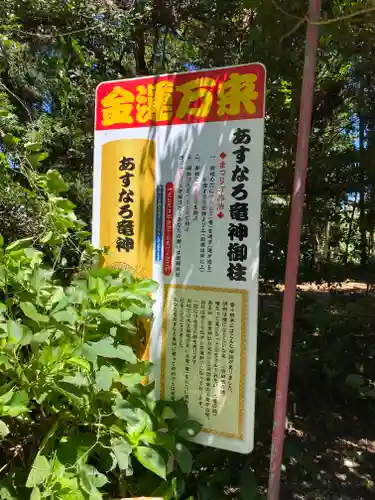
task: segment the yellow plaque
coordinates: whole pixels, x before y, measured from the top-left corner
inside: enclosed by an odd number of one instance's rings
[[[155,145],[154,141],[146,139],[122,139],[102,145],[101,196],[100,227],[100,246],[110,248],[110,252],[104,256],[104,265],[130,270],[137,278],[152,278],[154,223]],[[134,247],[121,248],[121,242],[125,238],[132,239]],[[121,223],[125,220],[129,226],[121,231]],[[133,232],[129,229],[132,222]]]

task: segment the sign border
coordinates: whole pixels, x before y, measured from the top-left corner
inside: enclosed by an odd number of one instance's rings
[[[238,434],[217,431],[207,428],[202,428],[200,432],[212,435],[235,439],[244,440],[245,393],[246,365],[247,321],[248,319],[248,290],[244,289],[239,289],[212,287],[193,286],[174,284],[164,284],[163,296],[162,327],[161,363],[160,370],[160,399],[165,400],[166,364],[166,351],[168,311],[168,296],[170,289],[174,289],[191,290],[203,292],[217,292],[240,295],[242,295],[241,310],[241,331],[240,354],[240,379],[239,402],[238,429]]]

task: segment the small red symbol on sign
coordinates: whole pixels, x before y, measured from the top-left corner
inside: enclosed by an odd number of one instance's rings
[[[223,212],[219,212],[217,215],[220,219],[224,217],[224,216]]]
[[[222,152],[220,155],[221,158],[223,159],[228,155],[224,152]]]

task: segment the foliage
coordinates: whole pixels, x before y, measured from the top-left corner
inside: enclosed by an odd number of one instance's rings
[[[69,185],[69,198],[75,203],[78,216],[89,224],[91,219],[92,143],[95,86],[102,81],[144,74],[218,66],[258,60],[267,65],[268,81],[262,236],[262,278],[282,281],[287,235],[284,229],[288,216],[294,163],[305,34],[303,29],[296,29],[299,18],[304,18],[307,8],[306,0],[297,0],[290,9],[285,1],[225,0],[215,2],[184,0],[178,3],[167,0],[101,0],[60,2],[56,0],[10,0],[0,8],[0,110],[0,130],[5,119],[14,140],[2,134],[2,147],[7,156],[18,155],[19,144],[39,142],[44,156],[38,167],[41,171],[56,170],[63,174]],[[320,264],[366,264],[371,260],[374,246],[373,187],[374,176],[371,161],[374,138],[373,109],[375,101],[371,87],[374,14],[370,11],[340,23],[329,23],[320,27],[320,42],[306,203],[302,241],[304,275],[324,280]],[[44,223],[45,212],[35,201],[33,189],[16,170],[0,174],[0,180],[13,187],[0,195],[0,212],[8,215],[1,220],[1,230],[8,241],[38,234]],[[336,1],[323,3],[323,19],[344,16],[373,6],[370,1]],[[359,116],[362,121],[365,139],[362,155],[358,152]]]
[[[86,242],[87,234],[74,212],[74,204],[62,196],[69,188],[57,170],[38,173],[33,167],[43,154],[39,143],[28,143],[20,146],[17,167],[33,189],[34,196],[44,211],[44,227],[34,247],[32,237],[14,241],[5,247],[2,235],[0,239],[0,436],[2,451],[0,481],[0,498],[15,499],[58,498],[62,500],[99,499],[109,495],[122,496],[136,494],[167,494],[174,499],[185,475],[191,473],[192,457],[186,441],[199,433],[200,425],[188,419],[188,409],[184,402],[156,402],[153,396],[153,384],[143,383],[148,374],[149,363],[138,358],[139,344],[138,320],[152,315],[152,294],[156,284],[149,280],[137,281],[128,273],[112,269],[101,269],[97,265],[99,254]],[[67,268],[68,260],[63,256],[69,244],[79,256],[74,274]]]
[[[29,484],[48,473],[46,480],[35,486],[34,499],[58,487],[59,465],[53,451],[91,436],[74,463],[64,463],[64,474],[73,474],[72,481],[85,485],[82,495],[90,496],[94,490],[121,495],[126,488],[136,495],[145,484],[165,498],[181,487],[180,474],[170,473],[169,482],[154,484],[155,472],[146,473],[139,460],[149,459],[149,449],[161,450],[156,442],[138,443],[147,448],[129,455],[117,440],[130,440],[126,422],[114,414],[116,391],[122,387],[124,399],[138,400],[134,408],[145,411],[152,421],[152,432],[158,433],[163,418],[142,406],[150,401],[146,386],[126,386],[117,380],[121,372],[138,380],[148,369],[143,360],[132,363],[120,358],[97,358],[97,366],[82,353],[75,355],[84,365],[67,365],[66,354],[55,354],[59,373],[47,373],[40,368],[41,353],[50,346],[60,353],[60,345],[72,350],[70,339],[80,338],[84,344],[107,339],[117,353],[118,341],[136,349],[139,340],[134,328],[138,320],[135,310],[122,331],[118,322],[123,312],[131,313],[132,304],[140,305],[138,291],[132,299],[119,298],[99,313],[103,307],[93,283],[98,283],[102,294],[122,279],[126,291],[140,285],[121,273],[98,276],[91,263],[99,257],[87,243],[91,217],[92,152],[95,86],[102,81],[139,75],[259,61],[267,66],[268,78],[260,269],[264,289],[275,291],[275,284],[284,282],[287,231],[293,176],[306,22],[307,0],[286,1],[236,0],[89,0],[10,0],[0,5],[0,184],[0,230],[8,250],[1,255],[3,267],[14,250],[20,256],[12,271],[25,283],[26,291],[15,278],[11,299],[2,298],[3,349],[5,358],[17,373],[17,362],[31,372],[29,387],[22,374],[12,383],[28,396],[20,402],[29,410],[17,416],[3,416],[0,428],[6,453],[2,475],[10,484],[0,494],[30,497],[31,487],[13,493],[12,484],[25,485],[29,471],[33,470]],[[335,285],[349,278],[374,284],[374,196],[375,96],[372,82],[374,78],[374,11],[321,25],[309,166],[301,247],[301,280]],[[373,393],[372,363],[361,336],[361,352],[353,351],[358,345],[358,324],[369,338],[372,329],[365,308],[353,309],[337,294],[329,305],[301,296],[297,304],[297,337],[291,383],[300,404],[315,385],[368,401]],[[194,472],[186,482],[190,498],[236,497],[255,491],[252,469],[266,471],[276,358],[280,310],[271,303],[261,310],[260,330],[271,342],[260,342],[257,425],[261,452],[249,463],[227,453],[195,449]],[[335,0],[322,3],[324,21],[373,8],[372,0]],[[69,303],[56,313],[70,321],[56,321],[47,307],[56,287],[68,299],[82,292],[82,304]],[[182,443],[173,449],[182,473],[189,469],[191,460]],[[96,395],[103,411],[84,422],[87,405]],[[46,399],[38,403],[30,389],[42,391],[44,377],[50,382]],[[118,419],[126,436],[107,429],[107,420]],[[125,464],[130,455],[134,476],[121,472],[118,464]],[[169,435],[176,437],[177,420],[167,418]],[[24,248],[9,250],[11,243],[28,238]],[[7,322],[19,332],[12,344]],[[68,395],[56,391],[53,384],[69,389]],[[30,282],[36,272],[40,289]],[[152,303],[141,302],[147,314]],[[75,403],[74,394],[78,394],[84,404]],[[146,292],[141,292],[143,302],[149,300]],[[87,311],[90,329],[83,319]],[[86,461],[79,470],[81,455]],[[39,317],[48,316],[46,324]]]
[[[30,240],[20,240],[1,249],[0,272],[0,330],[1,346],[0,407],[2,448],[4,449],[2,469],[7,475],[2,485],[16,498],[24,498],[27,488],[31,489],[31,498],[102,498],[103,491],[124,495],[144,486],[137,461],[162,479],[174,473],[167,469],[168,455],[174,456],[180,470],[186,475],[191,471],[191,456],[184,442],[199,431],[199,426],[189,420],[185,403],[156,403],[152,396],[153,385],[140,384],[148,372],[148,362],[139,360],[132,347],[137,331],[133,320],[138,316],[150,316],[152,304],[150,294],[154,285],[149,281],[136,282],[129,274],[116,270],[93,268],[64,288],[59,284],[52,269],[43,265],[43,253],[29,246]],[[134,482],[130,477],[135,469]]]

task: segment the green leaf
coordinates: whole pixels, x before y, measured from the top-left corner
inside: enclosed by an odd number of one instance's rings
[[[15,344],[19,342],[22,338],[23,333],[22,328],[22,326],[17,322],[12,320],[8,320],[7,322],[8,342],[12,344]]]
[[[142,382],[143,378],[144,380],[144,375],[138,374],[127,373],[122,375],[116,380],[126,387],[131,387],[137,385]]]
[[[192,467],[193,461],[191,453],[185,445],[181,443],[177,443],[176,446],[176,460],[181,470],[184,474],[190,474]]]
[[[5,486],[3,486],[0,482],[0,499],[3,500],[19,500],[11,493],[10,486],[9,488]]]
[[[31,341],[35,344],[42,344],[49,341],[49,340],[53,333],[53,331],[49,330],[42,330],[33,335]],[[23,345],[24,340],[23,338],[22,343]],[[27,337],[26,335],[26,339],[27,341]]]
[[[14,396],[15,392],[14,393],[14,388],[12,388],[0,396],[0,404],[5,405],[11,401]],[[9,386],[7,383],[6,387],[2,387],[3,390],[9,387]]]
[[[90,342],[88,345],[91,352],[98,356],[109,358],[118,358],[118,353],[117,348],[113,345],[114,339],[108,336],[104,338],[97,342]]]
[[[131,312],[138,316],[142,316],[151,317],[152,315],[152,307],[150,306],[141,306],[133,302],[134,303],[130,304],[129,309]]]
[[[120,470],[127,470],[129,466],[129,458],[132,451],[131,445],[124,439],[118,438],[120,439],[111,439],[111,446],[114,454],[117,460],[117,463]]]
[[[66,376],[62,379],[64,382],[78,386],[78,387],[89,386],[89,382],[86,375],[83,374],[79,372],[75,372],[77,373],[73,376],[69,376],[71,375]]]
[[[58,322],[64,323],[68,323],[72,325],[74,325],[77,321],[78,320],[77,315],[74,309],[73,308],[69,308],[69,309],[57,312],[51,315]]]
[[[3,248],[4,244],[4,239],[2,235],[0,233],[0,248]]]
[[[0,421],[0,440],[1,440],[7,436],[10,432],[10,430],[8,426],[1,420]]]
[[[41,243],[46,244],[50,242],[53,238],[54,237],[54,233],[51,231],[49,231],[42,237],[41,242]]]
[[[163,448],[171,451],[175,451],[176,445],[176,440],[174,434],[164,432],[160,432],[146,431],[140,437],[140,441],[149,444],[159,446]]]
[[[90,363],[85,359],[77,357],[71,357],[67,362],[68,365],[80,366],[82,368],[86,371],[90,371]]]
[[[132,349],[128,346],[123,345],[119,345],[117,348],[118,358],[126,361],[132,364],[136,364],[138,360]]]
[[[60,192],[64,192],[68,191],[69,187],[67,183],[64,180],[60,173],[56,170],[48,170],[47,175],[46,173],[47,185],[49,191],[59,195]]]
[[[161,415],[163,420],[168,420],[175,419],[177,416],[173,410],[169,406],[165,406],[167,407],[164,407]]]
[[[33,168],[37,168],[39,167],[41,162],[49,156],[50,155],[46,152],[31,152],[26,155],[27,159]]]
[[[10,252],[17,250],[26,248],[33,242],[33,238],[31,237],[27,238],[26,238],[18,240],[12,243],[6,247],[6,251],[7,253]]]
[[[41,455],[37,455],[36,459],[35,459],[28,477],[26,484],[26,488],[32,488],[37,485],[43,483],[48,476],[50,475],[51,471],[51,466],[48,460],[45,456]]]
[[[255,477],[254,473],[250,470],[242,470],[240,478],[240,492],[242,500],[257,500],[257,486]]]
[[[119,309],[103,308],[99,310],[100,315],[109,322],[121,325],[122,321],[122,311]]]
[[[192,420],[187,420],[181,427],[178,431],[179,436],[183,438],[188,440],[193,438],[197,436],[201,430],[202,427],[200,423],[196,421]]]
[[[159,284],[156,282],[150,279],[145,279],[135,284],[134,287],[138,293],[151,293],[156,292],[159,288]]]
[[[32,303],[28,302],[20,302],[20,307],[24,314],[28,317],[34,321],[38,323],[45,323],[49,322],[49,317],[44,315],[40,314]]]
[[[3,367],[4,371],[5,370],[12,368],[13,365],[10,362],[8,357],[4,355],[0,355],[0,367]]]
[[[10,133],[6,133],[5,135],[4,133],[3,139],[4,143],[9,146],[12,145],[14,145],[20,142],[20,139],[16,137],[12,134]]]
[[[147,469],[151,471],[160,477],[166,480],[166,464],[161,454],[156,450],[152,448],[143,446],[136,447],[136,449],[134,454],[139,462]]]
[[[181,425],[187,421],[188,417],[188,408],[187,404],[184,399],[180,399],[180,400],[168,402],[168,406],[170,406],[174,412],[176,416],[176,421]]]
[[[59,197],[53,197],[52,199],[55,203],[57,207],[63,209],[63,210],[68,212],[74,210],[74,209],[76,206],[74,203],[69,200],[65,198]]]
[[[38,487],[36,486],[35,486],[32,491],[30,496],[30,500],[40,500],[41,498],[41,493]]]
[[[85,464],[80,467],[79,475],[80,481],[81,486],[89,495],[90,500],[102,499],[102,497],[97,489],[105,485],[108,481],[107,477],[99,472],[94,467],[90,465]]]
[[[24,144],[25,149],[29,151],[40,151],[41,147],[41,144],[38,142],[28,142]]]
[[[96,374],[95,383],[95,385],[98,391],[103,390],[103,391],[107,391],[111,388],[113,380],[118,374],[118,373],[113,367],[105,366],[104,364]]]
[[[4,416],[16,417],[29,411],[27,405],[29,401],[26,391],[21,390],[16,392],[3,408],[2,412]]]

